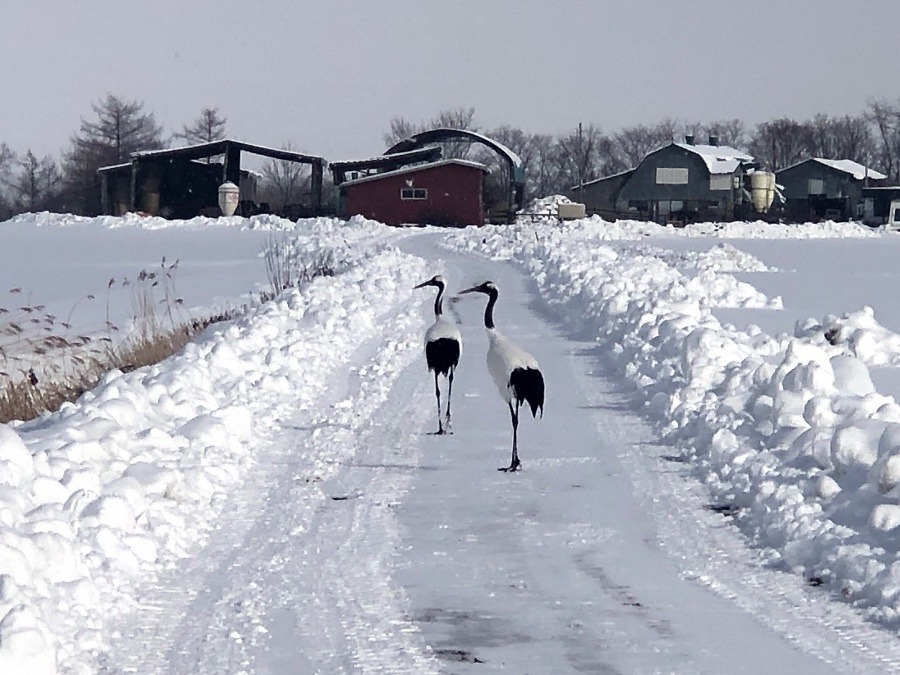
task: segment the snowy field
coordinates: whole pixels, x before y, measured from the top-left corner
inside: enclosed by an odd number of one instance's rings
[[[177,290],[191,316],[238,305],[268,285],[261,250],[273,236],[285,237],[300,261],[332,252],[338,272],[291,290],[235,320],[213,326],[180,353],[157,366],[109,375],[99,387],[51,416],[0,427],[0,673],[608,672],[613,673],[896,672],[900,667],[900,305],[900,235],[833,223],[787,227],[760,223],[700,224],[680,230],[633,222],[544,222],[456,230],[391,228],[363,219],[350,220],[80,218],[34,213],[0,224],[0,291],[70,319],[80,332],[103,333],[107,321],[127,322],[129,299],[118,281],[177,258]],[[432,318],[433,291],[412,288],[438,272],[449,276],[451,293],[489,278],[499,283],[496,325],[539,359],[549,392],[543,420],[523,419],[518,435],[524,471],[514,476],[494,470],[509,461],[510,417],[486,373],[482,297],[447,298],[444,304],[463,332],[463,355],[454,385],[454,435],[436,437],[433,383],[425,369],[421,339]]]

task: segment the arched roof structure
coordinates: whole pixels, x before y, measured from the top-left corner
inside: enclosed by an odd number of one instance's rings
[[[483,144],[491,149],[503,158],[508,163],[509,173],[511,204],[514,203],[519,210],[523,207],[524,197],[525,176],[524,165],[518,155],[501,143],[484,135],[469,130],[448,128],[437,128],[418,133],[400,141],[386,151],[385,155],[411,151],[433,143],[438,143],[462,139]]]

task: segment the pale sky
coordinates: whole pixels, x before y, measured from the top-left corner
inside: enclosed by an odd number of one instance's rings
[[[448,108],[475,107],[477,123],[485,130],[507,123],[530,132],[562,133],[589,122],[609,133],[636,123],[653,124],[666,117],[696,121],[739,117],[750,125],[785,115],[805,120],[820,111],[831,115],[860,114],[871,97],[900,101],[900,1],[878,0],[862,3],[837,0],[732,2],[709,0],[546,1],[444,0],[341,2],[282,0],[107,0],[0,0],[0,139],[17,152],[58,155],[84,118],[94,118],[90,106],[110,93],[142,103],[170,133],[195,120],[203,106],[217,107],[228,119],[228,135],[249,142],[279,147],[290,141],[297,150],[335,160],[369,157],[385,150],[382,138],[394,116],[421,122]]]

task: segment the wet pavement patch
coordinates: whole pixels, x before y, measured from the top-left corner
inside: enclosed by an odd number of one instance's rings
[[[441,659],[454,662],[477,663],[484,663],[486,662],[478,658],[471,653],[465,650],[455,649],[447,649],[439,648],[433,650],[434,655]]]

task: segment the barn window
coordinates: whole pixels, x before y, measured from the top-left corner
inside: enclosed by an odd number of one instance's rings
[[[421,188],[403,188],[401,191],[401,200],[423,200],[427,199],[427,189]]]
[[[710,191],[726,190],[730,190],[732,183],[730,174],[714,174],[710,176]]]
[[[677,185],[688,184],[689,172],[687,168],[672,168],[658,167],[656,170],[656,184]]]
[[[813,195],[820,195],[825,193],[824,180],[822,179],[808,179],[808,194]]]

